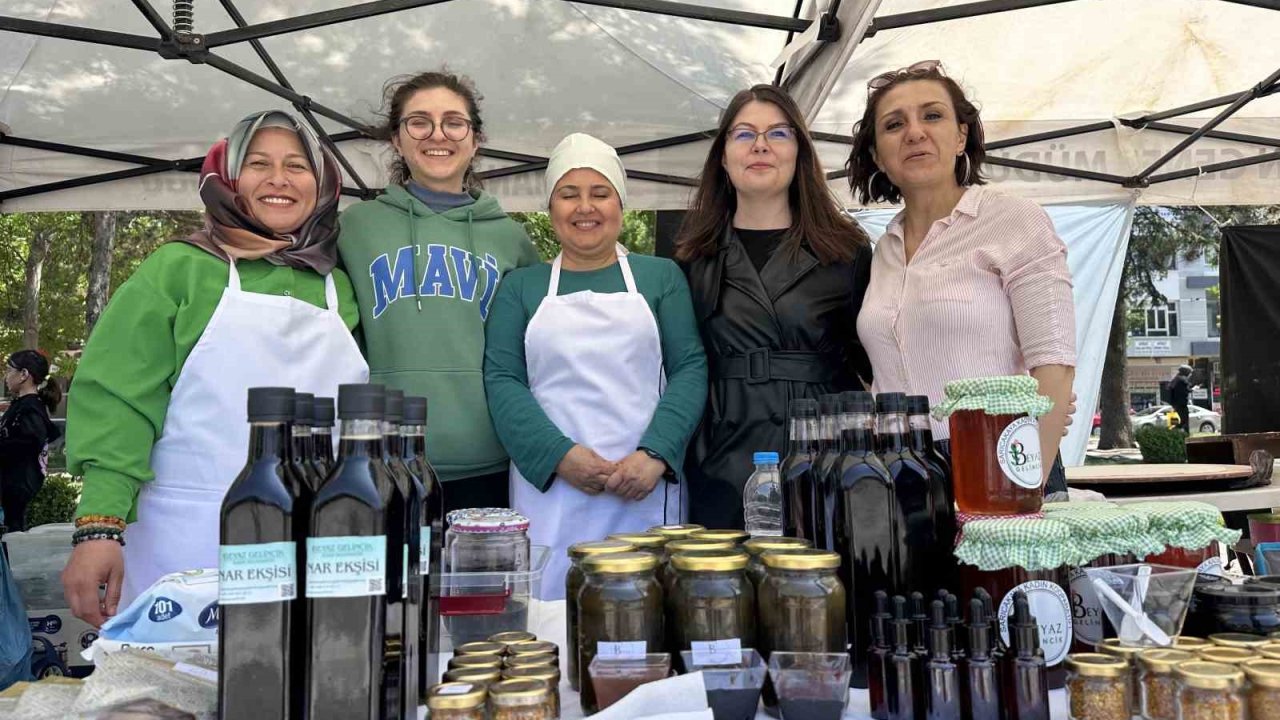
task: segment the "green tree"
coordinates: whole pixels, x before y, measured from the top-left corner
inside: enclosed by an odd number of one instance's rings
[[[656,213],[652,211],[624,211],[622,227],[619,239],[620,243],[629,250],[638,254],[653,255],[656,241]],[[548,214],[543,212],[511,213],[513,218],[524,225],[526,231],[537,247],[542,260],[550,261],[560,252],[560,245],[553,228]]]

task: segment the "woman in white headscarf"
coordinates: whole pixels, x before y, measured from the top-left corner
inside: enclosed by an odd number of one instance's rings
[[[531,540],[552,550],[543,581],[544,599],[563,595],[568,546],[619,532],[639,531],[664,522],[679,522],[682,514],[679,489],[685,447],[700,419],[706,391],[707,366],[685,278],[674,261],[630,254],[618,243],[626,200],[625,171],[614,149],[592,136],[573,133],[554,149],[546,173],[550,219],[563,251],[554,261],[513,271],[502,282],[486,327],[485,382],[490,413],[500,438],[511,457],[511,494],[513,507],[529,517]]]

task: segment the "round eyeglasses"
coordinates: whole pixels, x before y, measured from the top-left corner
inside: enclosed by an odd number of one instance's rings
[[[432,136],[436,128],[436,123],[429,117],[421,115],[413,115],[402,119],[401,124],[410,137],[416,140],[425,140]],[[440,123],[441,131],[446,139],[456,142],[464,140],[470,133],[472,129],[472,122],[465,118],[453,116],[447,116]]]

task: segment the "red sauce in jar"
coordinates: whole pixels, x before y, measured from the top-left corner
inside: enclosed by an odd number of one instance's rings
[[[1034,420],[1025,415],[989,415],[980,410],[957,410],[951,414],[949,421],[955,498],[960,512],[972,515],[1014,515],[1040,512],[1043,501],[1043,494],[1037,426]],[[1007,472],[1023,479],[1016,483]]]
[[[1143,561],[1147,563],[1196,569],[1202,574],[1220,576],[1224,575],[1219,553],[1219,544],[1215,541],[1204,548],[1197,550],[1191,550],[1169,546],[1160,554],[1149,556]]]

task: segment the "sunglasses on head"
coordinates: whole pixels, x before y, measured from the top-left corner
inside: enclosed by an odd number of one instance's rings
[[[935,71],[942,72],[942,63],[938,60],[924,60],[903,68],[879,74],[868,81],[867,86],[869,93],[887,86],[904,76],[911,76],[924,75]]]

